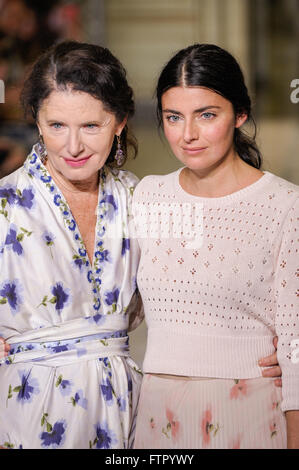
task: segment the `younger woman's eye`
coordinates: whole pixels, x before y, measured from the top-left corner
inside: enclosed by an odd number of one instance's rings
[[[207,119],[211,119],[216,116],[214,113],[208,112],[204,112],[202,115],[203,118],[209,120]]]
[[[167,121],[170,122],[174,123],[175,122],[179,121],[180,117],[181,116],[175,115],[170,115],[166,116]]]

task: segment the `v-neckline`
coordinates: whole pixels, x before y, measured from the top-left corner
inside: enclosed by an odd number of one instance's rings
[[[52,198],[52,202],[59,208],[65,227],[69,229],[73,234],[73,239],[78,252],[73,255],[74,262],[80,264],[80,271],[83,264],[87,270],[87,280],[92,286],[92,290],[94,301],[94,310],[98,311],[101,305],[100,294],[102,281],[101,279],[103,270],[99,265],[102,258],[106,256],[102,240],[106,231],[105,221],[106,209],[105,204],[101,204],[101,200],[105,199],[105,181],[107,177],[107,173],[108,169],[104,166],[99,171],[99,186],[96,213],[95,235],[92,264],[90,262],[84,242],[78,226],[75,220],[68,204],[64,196],[44,165],[42,163],[34,146],[33,150],[24,165],[30,177],[35,178],[43,184]],[[33,171],[29,164],[33,165]]]

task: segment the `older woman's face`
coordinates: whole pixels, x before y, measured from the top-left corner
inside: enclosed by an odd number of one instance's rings
[[[115,115],[105,110],[101,101],[84,92],[73,91],[69,89],[64,91],[53,91],[48,98],[44,100],[38,114],[38,128],[43,137],[47,152],[48,160],[53,172],[58,172],[65,180],[80,182],[92,180],[97,174],[98,170],[103,166],[109,155],[115,135],[120,135],[125,124],[125,120],[121,124],[117,122]]]

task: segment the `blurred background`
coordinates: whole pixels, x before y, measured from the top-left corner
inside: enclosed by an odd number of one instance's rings
[[[258,129],[257,141],[262,151],[264,160],[263,168],[299,185],[299,104],[291,102],[291,82],[299,77],[299,0],[84,0],[70,1],[48,0],[0,0],[0,77],[5,83],[5,103],[0,105],[0,178],[20,166],[37,137],[34,122],[24,122],[19,102],[19,95],[25,75],[30,65],[42,51],[54,42],[69,39],[91,42],[108,47],[121,61],[127,70],[129,82],[134,89],[136,101],[136,115],[131,125],[139,143],[139,154],[137,158],[128,162],[126,168],[142,177],[148,174],[161,174],[173,171],[180,166],[157,131],[155,116],[155,83],[162,67],[177,50],[197,42],[214,43],[229,50],[238,60],[243,70],[253,102],[253,110]],[[141,365],[146,343],[146,327],[143,323],[131,336],[131,345],[134,359]]]

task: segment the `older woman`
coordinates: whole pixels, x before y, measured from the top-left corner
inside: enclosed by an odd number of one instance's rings
[[[140,371],[128,355],[128,327],[136,327],[141,320],[135,277],[139,256],[138,248],[128,239],[128,229],[132,192],[138,180],[131,173],[118,169],[124,162],[128,146],[132,140],[128,139],[127,119],[133,114],[134,104],[122,65],[108,50],[97,46],[72,42],[65,42],[51,48],[37,61],[24,87],[22,98],[25,111],[30,111],[38,126],[40,139],[21,168],[0,181],[1,208],[0,213],[0,333],[10,345],[9,355],[0,361],[0,446],[6,448],[126,448],[132,445],[135,414],[141,377]]]

